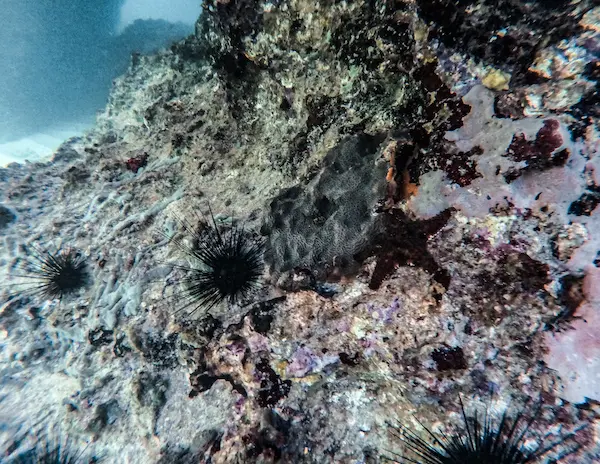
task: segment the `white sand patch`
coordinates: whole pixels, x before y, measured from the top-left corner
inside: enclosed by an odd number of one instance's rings
[[[61,144],[72,137],[82,135],[85,130],[89,128],[89,125],[81,123],[75,123],[67,126],[48,129],[43,132],[32,134],[23,138],[2,144],[0,144],[0,168],[14,162],[22,163],[26,161],[35,162],[49,160]]]

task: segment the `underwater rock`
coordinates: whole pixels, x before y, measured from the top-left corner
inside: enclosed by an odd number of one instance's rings
[[[128,72],[116,80],[107,104],[92,132],[64,146],[53,161],[0,169],[1,215],[0,274],[11,285],[26,246],[49,248],[69,242],[89,260],[90,283],[76,297],[55,303],[1,289],[0,414],[26,428],[50,413],[80,440],[93,439],[108,461],[165,462],[204,459],[211,462],[382,462],[384,452],[396,445],[385,424],[409,423],[415,415],[432,430],[440,423],[457,423],[457,395],[484,397],[492,390],[501,402],[543,398],[548,406],[532,431],[541,435],[588,424],[588,431],[599,427],[595,334],[600,240],[597,86],[597,8],[588,0],[559,7],[556,2],[471,0],[457,3],[444,0],[331,2],[300,0],[271,2],[206,0],[194,34],[158,54],[133,56]],[[199,228],[213,210],[218,225],[261,231],[267,243],[266,269],[244,300],[188,315],[178,311],[177,296],[186,291],[186,265],[166,265],[186,258],[170,242],[186,238],[182,218]],[[577,433],[579,462],[594,462],[600,446],[583,430]]]

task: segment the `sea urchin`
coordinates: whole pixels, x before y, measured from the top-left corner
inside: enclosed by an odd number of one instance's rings
[[[21,453],[9,462],[13,464],[88,464],[101,462],[102,458],[93,457],[86,459],[83,457],[85,450],[76,448],[68,437],[57,436],[59,437],[44,437],[37,443],[33,449]]]
[[[525,441],[529,438],[530,426],[539,417],[540,407],[527,420],[524,411],[519,412],[514,419],[509,418],[506,410],[498,421],[494,421],[486,408],[482,419],[476,412],[474,416],[467,416],[461,399],[460,404],[464,424],[462,429],[455,429],[451,434],[435,433],[422,424],[420,424],[429,436],[429,440],[422,438],[414,432],[403,426],[393,427],[394,435],[405,444],[410,457],[402,456],[394,457],[393,461],[404,463],[427,464],[527,464],[535,462],[569,438],[569,435],[550,443],[537,442],[537,446],[532,449],[525,446]],[[562,451],[561,457],[573,453],[575,449]]]
[[[66,295],[74,292],[80,288],[86,283],[88,276],[84,256],[78,251],[72,248],[60,249],[56,252],[43,251],[38,248],[33,248],[34,252],[26,259],[21,267],[23,274],[16,275],[29,280],[30,287],[25,289],[24,293],[38,294],[47,299],[61,299]]]
[[[0,462],[14,464],[90,464],[102,462],[104,456],[92,456],[87,453],[88,445],[82,448],[67,434],[62,433],[58,426],[51,426],[44,430],[20,430],[13,436],[9,446],[0,451]]]
[[[187,301],[178,311],[193,307],[191,314],[201,308],[209,309],[223,301],[233,304],[244,298],[251,289],[257,285],[264,269],[263,257],[264,241],[252,235],[239,225],[219,228],[211,210],[210,221],[202,221],[200,231],[196,231],[187,221],[180,221],[186,232],[192,236],[193,245],[189,246],[181,240],[174,240],[175,245],[187,256],[189,266],[173,266],[185,272],[186,276],[180,280],[184,287],[183,295]]]
[[[52,442],[46,440],[46,442],[39,444],[33,449],[27,452],[21,454],[12,462],[15,464],[79,464],[84,462],[81,458],[81,452],[71,449],[70,442],[53,444]]]

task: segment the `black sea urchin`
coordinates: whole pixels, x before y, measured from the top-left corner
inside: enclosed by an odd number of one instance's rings
[[[66,295],[74,292],[80,288],[86,283],[88,275],[83,255],[78,251],[72,248],[61,249],[54,253],[33,248],[33,252],[24,262],[21,267],[23,273],[16,276],[28,279],[28,286],[23,293],[38,294],[47,299],[61,299]]]
[[[11,462],[17,464],[81,464],[85,462],[81,458],[82,452],[72,449],[69,442],[59,443],[55,444],[48,441],[39,444],[33,449],[23,453],[18,456]]]
[[[504,412],[497,422],[490,417],[487,407],[482,418],[476,413],[472,416],[467,416],[461,400],[461,412],[464,423],[462,429],[455,429],[451,434],[435,433],[421,424],[430,439],[425,439],[403,426],[394,427],[394,435],[405,443],[410,457],[402,456],[395,457],[390,460],[402,463],[429,464],[526,464],[538,462],[540,458],[564,442],[570,435],[549,443],[538,442],[532,450],[524,445],[530,436],[530,426],[539,417],[540,407],[527,420],[523,410],[512,419]],[[562,451],[561,457],[573,453],[575,449]]]
[[[11,463],[18,464],[88,464],[101,462],[101,459],[95,458],[83,459],[84,450],[75,449],[68,440],[55,443],[46,439],[43,443],[38,443],[34,449],[23,453],[17,456]]]
[[[102,458],[92,457],[84,457],[87,447],[80,448],[73,444],[68,435],[63,435],[59,430],[55,429],[39,435],[33,447],[25,451],[18,452],[7,450],[9,455],[16,454],[7,461],[1,461],[2,463],[6,462],[12,464],[89,464],[102,462]],[[13,446],[20,448],[27,436],[27,434],[17,436]]]
[[[264,241],[247,232],[243,226],[235,225],[219,228],[211,210],[210,221],[201,221],[202,229],[198,232],[186,221],[180,221],[186,232],[192,236],[193,245],[189,246],[181,240],[174,240],[175,245],[186,255],[190,264],[186,266],[174,266],[187,274],[180,281],[184,287],[183,296],[186,302],[178,311],[193,307],[191,314],[201,308],[208,310],[223,301],[233,304],[245,297],[250,290],[257,285],[264,269],[263,257]]]

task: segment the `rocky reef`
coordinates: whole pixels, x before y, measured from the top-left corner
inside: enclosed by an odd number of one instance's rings
[[[9,455],[31,446],[36,431],[52,424],[86,452],[114,463],[380,463],[404,448],[389,426],[421,424],[442,431],[457,421],[462,399],[468,407],[484,404],[493,395],[497,409],[537,401],[545,405],[530,429],[535,437],[569,438],[545,457],[547,462],[582,463],[600,460],[600,234],[600,145],[599,141],[600,10],[593,1],[479,0],[310,0],[206,0],[194,35],[156,55],[133,55],[128,72],[116,80],[107,105],[90,134],[64,143],[50,162],[0,168],[0,270],[2,277],[0,316],[0,439]],[[251,238],[265,244],[265,271],[256,287],[240,301],[193,312],[182,310],[189,295],[180,291],[186,257],[171,242],[213,213],[215,228],[241,222]],[[88,279],[79,289],[54,301],[24,290],[18,268],[32,250],[78,249],[86,258]]]

